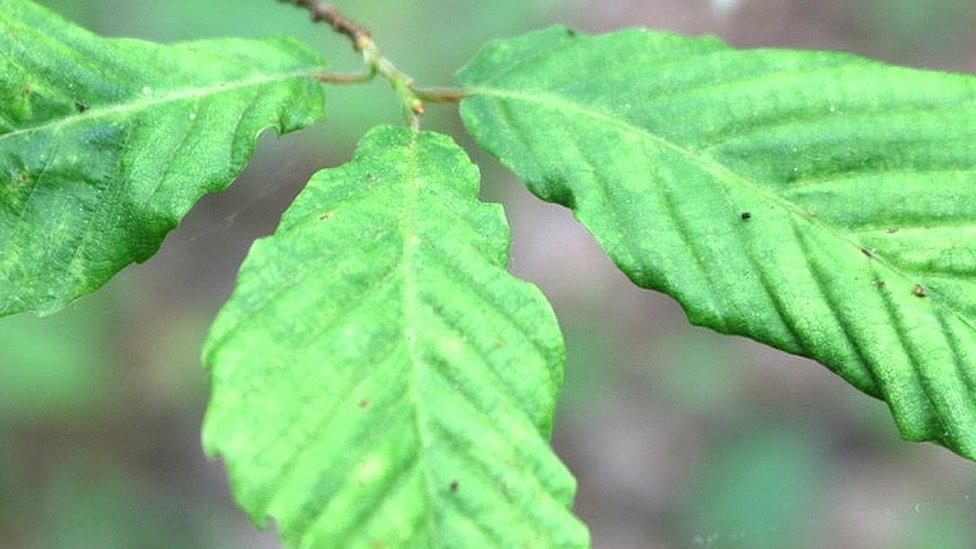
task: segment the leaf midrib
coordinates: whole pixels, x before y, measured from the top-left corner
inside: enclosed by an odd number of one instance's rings
[[[424,401],[420,393],[418,379],[420,375],[418,368],[421,360],[416,348],[417,340],[414,317],[419,306],[414,275],[414,251],[421,241],[414,228],[414,210],[418,196],[419,176],[420,172],[417,136],[416,132],[405,151],[406,163],[406,175],[403,182],[403,206],[399,223],[403,249],[400,264],[403,275],[403,328],[410,365],[409,382],[408,380],[410,398],[413,402],[413,424],[420,447],[417,458],[421,463],[419,467],[423,476],[424,498],[427,503],[426,515],[424,520],[427,534],[431,543],[436,539],[433,518],[431,512],[434,500],[433,489],[424,453],[430,446],[430,436],[423,424],[422,414]]]
[[[753,182],[709,156],[700,154],[642,127],[564,98],[545,93],[531,94],[484,86],[465,87],[466,96],[471,97],[478,95],[527,102],[557,111],[564,111],[587,117],[649,140],[689,160],[726,185],[738,184],[783,208],[792,215],[805,221],[815,228],[822,230],[849,244],[857,250],[863,250],[863,245],[839,228],[822,220],[786,199]],[[929,298],[950,311],[971,330],[976,331],[975,322],[936,291],[926,287]],[[916,284],[915,279],[877,252],[873,252],[873,259],[882,267],[911,284]]]
[[[47,121],[41,124],[25,127],[0,135],[0,142],[24,134],[47,130],[55,130],[68,125],[113,115],[134,112],[164,104],[216,95],[231,91],[278,82],[293,78],[312,77],[318,69],[306,69],[297,71],[292,71],[236,81],[223,82],[216,85],[178,89],[165,94],[129,102],[123,102],[90,108],[81,113],[76,113],[65,117]]]

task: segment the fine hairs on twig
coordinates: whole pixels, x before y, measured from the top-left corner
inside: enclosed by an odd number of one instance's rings
[[[362,83],[370,80],[378,74],[388,81],[401,100],[408,123],[414,128],[418,130],[420,117],[425,113],[425,103],[458,103],[464,96],[463,90],[452,88],[419,88],[415,86],[413,78],[396,68],[394,64],[382,54],[376,45],[369,30],[344,15],[332,3],[313,0],[278,0],[307,10],[313,22],[326,22],[337,33],[347,37],[356,51],[362,54],[367,71],[360,74],[344,74],[322,73],[318,74],[318,80],[324,83],[341,85]]]

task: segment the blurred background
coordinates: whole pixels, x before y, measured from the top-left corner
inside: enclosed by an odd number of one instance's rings
[[[976,467],[938,447],[901,442],[883,404],[860,394],[818,364],[689,325],[670,298],[632,287],[564,209],[536,201],[494,160],[475,150],[462,131],[454,107],[433,107],[424,126],[454,135],[483,167],[485,199],[505,203],[514,232],[513,270],[541,287],[553,303],[566,333],[569,363],[554,446],[579,479],[578,512],[590,526],[596,548],[697,547],[976,547]],[[128,548],[204,548],[277,547],[273,532],[257,532],[231,502],[220,464],[207,461],[200,450],[199,431],[209,385],[197,357],[209,323],[232,289],[237,268],[253,240],[272,232],[279,216],[313,171],[344,162],[360,137],[374,124],[399,121],[399,106],[383,81],[364,87],[329,89],[328,118],[305,133],[263,140],[252,166],[227,193],[203,200],[151,261],[125,270],[104,289],[51,318],[15,317],[0,320],[0,547]],[[595,32],[630,26],[721,36],[735,45],[841,49],[912,66],[976,72],[976,3],[968,0],[344,0],[337,4],[373,29],[381,48],[424,85],[451,84],[453,72],[486,41],[559,22]],[[358,62],[346,43],[309,22],[302,12],[271,0],[43,0],[49,7],[101,34],[166,41],[230,35],[295,34],[322,50],[337,70],[354,70]]]

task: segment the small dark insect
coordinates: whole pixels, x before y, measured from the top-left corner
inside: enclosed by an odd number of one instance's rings
[[[874,255],[872,251],[866,248],[861,248],[861,252],[867,257],[869,258],[873,258],[875,256]]]
[[[323,221],[333,218],[334,212],[331,211],[323,214],[318,218]]]
[[[749,220],[753,217],[752,216],[751,212],[746,211],[741,213],[740,218],[745,221]]]
[[[889,234],[894,234],[900,231],[899,230],[898,228],[891,227],[893,228],[889,228],[885,231]]]
[[[578,32],[573,29],[566,29],[566,34],[571,37],[576,37]]]
[[[455,480],[450,483],[450,491],[455,493],[458,489],[458,485],[459,485],[458,481]]]
[[[926,297],[926,291],[924,287],[920,284],[916,284],[914,288],[913,293],[916,297]]]
[[[89,109],[89,106],[83,103],[79,102],[75,102],[75,108],[79,113],[83,113]]]
[[[878,280],[874,282],[874,286],[879,290],[884,290],[886,286],[885,282],[881,280]]]

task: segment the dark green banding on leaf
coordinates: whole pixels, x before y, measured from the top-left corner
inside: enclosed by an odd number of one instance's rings
[[[317,55],[290,38],[256,40],[222,39],[163,46],[132,39],[101,39],[26,0],[0,0],[0,281],[0,316],[25,311],[49,313],[96,289],[125,266],[149,258],[202,194],[223,190],[242,171],[251,156],[258,134],[270,127],[281,133],[305,127],[323,114],[323,92],[313,76],[324,64]]]
[[[490,44],[458,75],[468,94],[461,107],[465,125],[479,143],[501,159],[541,198],[567,205],[624,272],[639,286],[663,291],[679,301],[693,323],[744,336],[819,361],[863,391],[887,402],[905,439],[934,441],[972,459],[976,452],[976,77],[894,67],[846,54],[810,51],[736,50],[713,38],[690,38],[636,29],[592,37],[556,28]]]

